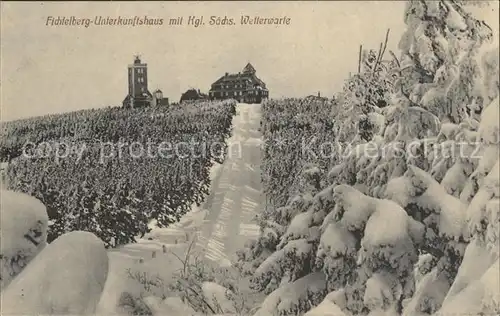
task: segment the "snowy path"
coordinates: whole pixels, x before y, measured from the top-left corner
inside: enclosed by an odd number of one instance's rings
[[[228,156],[222,166],[220,177],[213,183],[206,207],[209,211],[205,223],[199,233],[198,245],[205,249],[207,258],[218,262],[222,265],[229,265],[234,259],[235,252],[243,246],[246,240],[258,235],[258,226],[251,221],[257,213],[262,202],[260,178],[260,147],[261,139],[258,130],[260,123],[260,105],[254,105],[240,104],[233,122],[233,135],[228,141]]]
[[[236,251],[242,248],[247,240],[258,236],[259,228],[252,220],[259,212],[264,201],[261,191],[260,174],[260,155],[261,135],[258,129],[260,125],[260,105],[238,104],[237,113],[233,119],[233,132],[228,140],[229,152],[223,164],[214,166],[211,171],[211,183],[210,193],[203,204],[199,207],[194,206],[191,212],[187,213],[179,222],[167,228],[155,228],[143,240],[109,251],[109,274],[98,309],[99,314],[116,315],[116,303],[120,294],[124,291],[132,292],[137,291],[137,282],[131,279],[127,270],[140,271],[153,275],[158,275],[167,282],[174,270],[180,268],[180,262],[169,252],[173,252],[182,257],[186,251],[188,238],[196,238],[197,250],[204,252],[206,259],[215,261],[222,265],[229,265],[235,258]],[[165,247],[167,252],[163,253]]]
[[[201,207],[194,207],[192,211],[182,218],[180,222],[166,228],[153,230],[147,237],[151,237],[153,240],[144,239],[135,244],[126,245],[118,251],[122,254],[138,257],[146,251],[161,250],[163,244],[175,244],[176,240],[184,243],[186,239],[186,232],[194,232],[198,238],[197,245],[205,250],[207,258],[218,261],[223,264],[228,262],[233,254],[244,245],[245,241],[258,235],[258,226],[251,220],[259,211],[260,206],[263,202],[260,179],[260,150],[261,138],[258,129],[260,125],[260,105],[238,104],[237,113],[233,120],[233,129],[232,134],[228,141],[228,156],[222,165],[215,165],[212,171],[212,182],[210,193]]]

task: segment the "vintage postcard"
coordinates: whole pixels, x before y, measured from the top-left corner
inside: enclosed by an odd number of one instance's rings
[[[404,0],[398,1],[98,1],[2,2],[0,21],[0,153],[1,173],[0,254],[0,315],[189,316],[429,316],[500,315],[500,164],[499,1],[472,0]]]

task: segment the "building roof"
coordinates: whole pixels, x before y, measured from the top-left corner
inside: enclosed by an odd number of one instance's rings
[[[142,96],[147,98],[148,97],[152,98],[154,96],[148,91],[145,92],[144,93],[143,91]]]
[[[256,72],[254,68],[249,62],[245,67],[242,72],[235,74],[231,74],[227,73],[214,82],[212,85],[237,82],[247,81],[254,85],[260,85],[263,89],[267,89],[265,83],[256,76]]]
[[[135,96],[134,99],[139,100],[149,99],[153,98],[153,95],[148,91],[145,92],[141,94],[143,95],[139,96]],[[124,100],[124,102],[130,100],[131,97],[132,99],[132,96],[127,94]]]
[[[329,98],[315,95],[309,95],[304,99],[313,100],[322,100],[324,101],[329,100],[327,99]]]
[[[198,89],[190,88],[192,89],[189,89],[181,95],[181,102],[182,100],[197,99],[204,98],[208,97],[208,95],[204,93],[203,93]]]
[[[254,76],[256,81],[264,88],[266,88],[266,87],[265,83],[256,76]]]
[[[236,81],[246,80],[255,81],[259,84],[265,87],[265,84],[255,75],[256,71],[254,67],[250,64],[252,63],[247,63],[247,65],[243,68],[242,72],[240,72],[236,74],[231,74],[227,73],[223,76],[218,79],[215,83],[227,82]]]
[[[250,79],[250,76],[247,74],[243,74],[240,73],[236,74],[227,74],[219,78],[215,83],[228,82],[236,81],[240,81],[248,79]]]
[[[122,101],[122,103],[129,102],[131,98],[131,96],[130,95],[126,95],[125,99]]]
[[[256,72],[255,68],[249,63],[244,67],[243,72],[244,73],[252,73],[252,74]]]

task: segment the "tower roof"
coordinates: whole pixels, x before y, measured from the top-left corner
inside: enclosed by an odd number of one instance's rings
[[[244,73],[254,73],[256,72],[255,68],[250,64],[252,63],[246,63],[248,64],[244,67],[243,72]]]

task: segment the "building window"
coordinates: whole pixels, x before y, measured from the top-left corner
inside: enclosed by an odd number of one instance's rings
[[[242,95],[242,91],[240,91],[239,93],[240,97]]]

